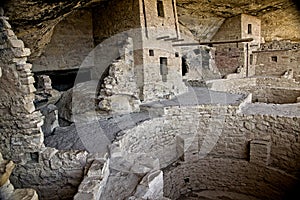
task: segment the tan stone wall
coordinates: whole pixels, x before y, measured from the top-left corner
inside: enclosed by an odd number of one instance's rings
[[[148,34],[149,38],[153,38],[165,36],[170,36],[170,38],[178,37],[177,36],[177,34],[179,29],[177,30],[178,27],[177,16],[174,15],[174,8],[175,10],[177,6],[173,7],[173,1],[171,0],[165,0],[161,1],[163,2],[164,17],[162,17],[158,16],[157,5],[157,0],[145,0],[145,12],[147,27],[149,27]],[[143,24],[145,25],[145,20],[143,20]],[[142,17],[141,15],[141,19],[143,19]],[[143,2],[142,0],[141,3]]]
[[[296,99],[300,94],[299,83],[289,79],[283,78],[251,78],[247,79],[242,79],[220,80],[216,80],[208,81],[207,84],[210,89],[218,91],[224,91],[234,93],[240,93],[247,94],[252,93],[253,102],[278,103],[276,104],[296,103]]]
[[[2,70],[2,76],[0,80],[0,125],[0,140],[2,141],[0,145],[0,150],[5,158],[15,161],[27,161],[29,153],[38,151],[42,147],[43,141],[43,133],[41,132],[42,120],[41,113],[36,111],[33,102],[35,89],[33,85],[34,81],[31,71],[32,65],[26,62],[27,58],[30,54],[30,50],[24,47],[23,41],[17,39],[9,24],[4,17],[0,17],[0,34],[4,41],[1,41],[2,44],[0,48],[1,55],[0,62],[0,66]]]
[[[230,18],[224,21],[217,33],[214,36],[212,40],[212,41],[227,40],[232,40],[241,39],[242,37],[242,35],[241,16],[235,16],[237,17]]]
[[[93,38],[92,13],[88,10],[75,11],[75,12],[67,17],[58,24],[55,27],[50,43],[46,47],[44,51],[40,57],[33,61],[33,72],[43,71],[62,70],[71,69],[75,69],[79,68],[86,57],[94,47]]]
[[[215,58],[216,65],[218,68],[222,76],[223,77],[229,74],[233,73],[237,73],[239,68],[244,65],[244,52],[243,45],[237,45],[230,44],[226,45],[219,45],[216,47]]]
[[[242,14],[241,17],[241,38],[251,38],[255,39],[250,43],[255,44],[260,44],[261,42],[261,20],[256,17],[248,15]],[[248,24],[251,24],[252,33],[250,34],[248,34]]]
[[[164,45],[169,47],[169,49],[165,47],[161,49],[159,48],[151,48],[154,52],[154,56],[149,56],[149,48],[143,49],[144,71],[145,76],[144,77],[144,83],[143,90],[144,100],[154,100],[157,98],[162,98],[167,96],[171,97],[177,94],[183,93],[186,89],[182,80],[181,65],[181,60],[180,56],[176,57],[175,52],[170,45],[166,41]],[[166,80],[164,81],[161,73],[160,64],[160,58],[162,57],[167,58],[167,71]]]
[[[221,44],[213,45],[216,46],[216,64],[220,71],[223,76],[233,73],[241,73],[243,77],[250,76],[254,75],[254,66],[256,59],[252,54],[253,58],[249,58],[253,51],[256,50],[260,47],[261,39],[261,20],[253,16],[243,14],[238,16],[225,20],[223,24],[213,38],[213,41],[236,40],[238,39],[253,38],[253,41],[246,43],[247,42],[236,44],[232,43],[230,44]],[[248,25],[251,24],[251,34],[248,33]],[[250,59],[254,59],[251,62]],[[238,72],[238,68],[241,68]]]
[[[201,146],[205,145],[204,141],[206,137],[211,138],[205,141],[211,143],[214,136],[218,136],[216,142],[208,156],[223,157],[228,157],[238,159],[248,160],[249,156],[249,141],[254,140],[266,140],[271,142],[270,165],[295,176],[300,164],[298,159],[300,154],[297,130],[299,130],[300,118],[298,117],[271,116],[258,114],[252,115],[236,114],[238,107],[232,106],[204,106],[178,107],[166,108],[165,113],[165,117],[155,119],[143,123],[130,130],[126,130],[126,135],[122,138],[120,147],[127,151],[134,153],[140,153],[144,152],[159,158],[161,166],[169,165],[172,160],[179,158],[176,154],[176,134],[186,141],[193,140],[199,144],[198,154]],[[144,138],[140,141],[138,138]]]
[[[263,51],[255,53],[257,55],[257,59],[255,69],[255,74],[259,76],[259,75],[268,76],[280,76],[284,74],[288,69],[292,69],[294,73],[292,77],[299,81],[300,79],[300,70],[299,66],[300,58],[300,50],[296,49],[297,50],[285,50]],[[278,62],[272,61],[272,57],[276,57]]]
[[[185,65],[186,63],[188,69],[187,70],[188,72],[184,75],[183,79],[190,81],[204,81],[212,79],[218,79],[222,76],[221,75],[215,63],[215,48],[213,48],[205,46],[201,46],[197,47],[182,47],[180,51],[181,53],[181,57],[183,58],[182,63],[184,59]]]

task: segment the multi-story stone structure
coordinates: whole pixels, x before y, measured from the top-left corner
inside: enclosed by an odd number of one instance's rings
[[[158,98],[168,97],[186,91],[182,81],[181,64],[181,59],[179,53],[174,50],[171,42],[180,38],[175,1],[167,0],[163,1],[151,0],[144,1],[140,0],[132,1],[126,0],[120,1],[107,2],[109,10],[101,6],[88,10],[84,10],[74,14],[63,21],[55,28],[52,40],[41,57],[33,62],[34,64],[33,70],[36,72],[47,71],[55,71],[59,76],[60,70],[72,70],[81,68],[81,71],[92,69],[92,78],[99,79],[110,64],[121,56],[119,50],[128,37],[132,38],[133,44],[131,55],[133,63],[128,63],[134,71],[135,80],[130,80],[129,76],[127,81],[134,81],[139,91],[138,97],[142,100],[148,100]],[[87,57],[94,47],[95,54],[90,63],[84,63],[84,67],[82,67],[85,57]],[[110,46],[96,47],[102,42],[108,42]],[[78,18],[86,22],[84,23],[79,21],[73,22]],[[102,47],[104,50],[105,55],[101,55]],[[114,39],[114,36],[118,37],[118,33],[121,38]],[[153,90],[158,91],[153,96]],[[110,57],[107,52],[112,52]],[[86,24],[83,27],[79,24]],[[109,60],[105,63],[103,60]]]
[[[37,199],[37,194],[31,189],[23,191],[13,189],[13,185],[17,188],[32,188],[36,190],[40,198],[48,200],[69,199],[81,200],[148,199],[191,199],[195,197],[209,199],[285,199],[292,193],[291,189],[299,183],[300,153],[300,124],[299,105],[295,103],[300,94],[299,84],[290,79],[255,78],[245,79],[217,80],[208,84],[211,88],[222,92],[213,91],[206,88],[192,88],[189,92],[170,100],[147,102],[153,99],[167,98],[185,91],[180,64],[180,52],[172,48],[171,41],[178,41],[179,34],[176,19],[175,1],[142,1],[117,0],[107,1],[90,9],[87,19],[93,19],[93,32],[88,31],[86,38],[94,38],[93,43],[102,47],[87,56],[94,62],[83,62],[85,67],[92,67],[94,77],[102,83],[99,96],[114,103],[137,100],[144,100],[143,111],[101,119],[90,117],[90,110],[80,109],[87,105],[92,105],[93,112],[98,114],[93,106],[97,92],[86,87],[95,81],[75,87],[64,94],[71,94],[72,99],[61,97],[68,102],[57,107],[74,106],[86,120],[82,124],[70,120],[71,125],[65,125],[50,127],[46,135],[41,128],[43,124],[43,117],[33,104],[35,88],[31,69],[32,65],[26,62],[30,52],[16,36],[6,18],[0,15],[0,141],[0,196],[9,199],[15,195]],[[238,31],[233,31],[231,36],[238,32],[238,37],[229,40],[241,40],[247,38],[255,24],[246,21],[242,27],[237,27]],[[246,66],[245,61],[252,56],[247,54],[247,43],[239,43],[237,49],[244,49],[237,63]],[[84,144],[81,133],[85,135],[93,147],[101,147],[99,151],[93,152]],[[187,56],[191,61],[193,56],[201,55],[210,49],[200,48]],[[71,64],[66,66],[76,66],[83,58],[72,60],[76,53],[67,57]],[[46,107],[54,116],[56,122],[57,112],[55,106]],[[209,59],[205,58],[202,62],[203,66],[210,66]],[[257,43],[249,43],[248,47],[257,48]],[[48,81],[45,93],[50,89]],[[283,90],[292,87],[295,89],[288,91]],[[99,130],[103,130],[104,134],[99,135]],[[78,45],[68,41],[68,45]],[[102,141],[107,138],[108,144]],[[76,95],[86,97],[80,99]],[[266,103],[251,103],[255,101]]]
[[[248,77],[254,75],[254,69],[253,67],[256,60],[256,56],[252,52],[259,49],[261,42],[261,21],[256,17],[244,14],[242,14],[235,17],[230,18],[224,21],[217,33],[214,36],[212,40],[215,41],[230,41],[230,43],[222,44],[213,44],[216,48],[216,64],[220,71],[223,76],[234,73],[239,73],[239,77]],[[251,38],[254,40],[246,42],[240,42],[244,39],[248,39]]]

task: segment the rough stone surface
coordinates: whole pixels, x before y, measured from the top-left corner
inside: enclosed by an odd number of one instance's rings
[[[15,190],[13,185],[11,184],[9,179],[12,172],[15,166],[15,164],[11,161],[7,161],[2,159],[2,155],[0,152],[0,198],[3,200],[12,200],[23,199],[34,200],[38,200],[38,196],[35,190],[31,189],[17,189]]]
[[[68,91],[64,92],[59,100],[55,105],[56,105],[58,109],[58,113],[59,117],[70,122],[74,122],[74,115],[79,115],[83,113],[94,112],[95,112],[96,108],[96,98],[98,82],[96,81],[88,81],[90,82],[85,82],[77,84],[74,88],[69,89]]]
[[[264,0],[257,3],[250,3],[246,0],[237,2],[232,0],[212,1],[202,1],[178,0],[176,5],[179,15],[179,21],[190,29],[194,34],[196,38],[205,39],[212,35],[224,18],[235,16],[239,14],[244,13],[261,17],[264,29],[263,36],[270,41],[274,36],[279,38],[288,39],[299,40],[299,15],[296,8],[295,3],[289,0],[280,0],[270,1]],[[50,42],[53,31],[56,24],[79,8],[93,6],[97,3],[104,7],[99,13],[112,3],[106,4],[99,0],[95,1],[91,0],[62,1],[48,2],[42,2],[38,3],[34,1],[14,0],[9,2],[3,2],[4,10],[7,15],[12,21],[13,26],[16,30],[17,34],[27,45],[33,52],[33,57],[39,56],[46,45]],[[31,11],[29,14],[26,9],[31,6]],[[112,18],[108,13],[107,18]],[[126,7],[132,7],[130,5]],[[100,9],[94,9],[97,11]],[[207,29],[207,31],[202,31]]]
[[[254,75],[253,66],[255,62],[255,59],[252,54],[253,50],[258,50],[262,41],[261,34],[261,20],[253,16],[242,14],[237,16],[230,18],[224,21],[224,22],[218,31],[213,37],[213,41],[219,41],[238,40],[243,39],[252,38],[253,40],[249,42],[231,43],[223,44],[213,44],[216,48],[216,56],[215,54],[216,65],[220,71],[223,77],[232,73],[237,73],[241,75],[241,77],[246,77]],[[249,25],[251,26],[249,29]]]
[[[13,52],[16,50],[24,50],[23,42],[19,42],[7,24],[9,24],[4,17],[0,17],[1,30],[0,33],[2,37],[6,38],[3,45],[1,45],[0,50],[2,55],[0,59],[0,63],[2,70],[2,76],[0,80],[0,90],[1,94],[0,101],[0,109],[1,117],[0,121],[1,125],[0,130],[1,134],[0,136],[2,141],[5,141],[0,145],[0,149],[5,158],[20,162],[21,161],[20,154],[28,153],[38,151],[38,149],[42,147],[43,143],[43,133],[41,132],[42,120],[40,112],[36,111],[33,102],[35,89],[32,81],[27,82],[23,80],[32,80],[33,78],[30,71],[31,65],[26,62],[26,57],[24,57],[20,60]],[[6,24],[4,28],[2,24]],[[15,153],[11,153],[13,149]],[[10,34],[7,33],[9,29]],[[20,132],[16,130],[21,129]],[[14,123],[18,121],[20,123]]]
[[[45,137],[49,135],[51,135],[55,128],[59,127],[58,118],[58,110],[56,106],[52,104],[50,104],[45,107],[41,109],[41,112],[44,117],[44,123],[42,127],[42,131],[43,131]]]
[[[93,40],[92,17],[92,13],[88,10],[82,10],[73,13],[58,23],[55,27],[52,34],[50,42],[46,46],[40,57],[33,62],[33,72],[44,71],[64,70],[69,69],[78,69],[81,65],[86,57],[92,50],[94,46]]]

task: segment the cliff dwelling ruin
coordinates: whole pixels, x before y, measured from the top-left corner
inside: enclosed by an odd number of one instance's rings
[[[79,0],[72,1],[7,0],[0,2],[0,199],[7,200],[70,200],[197,200],[284,200],[299,199],[300,145],[300,13],[294,0],[261,1],[201,0],[194,1],[178,0]]]

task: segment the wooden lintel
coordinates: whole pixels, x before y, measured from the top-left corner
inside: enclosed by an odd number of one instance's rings
[[[221,44],[232,43],[236,43],[249,42],[253,41],[253,38],[246,38],[244,39],[233,40],[217,41],[206,42],[192,43],[185,43],[177,44],[173,44],[173,46],[190,46],[205,45]]]
[[[156,38],[158,40],[166,39],[170,37],[171,36],[164,36]]]

